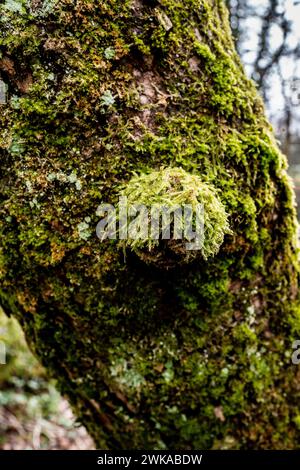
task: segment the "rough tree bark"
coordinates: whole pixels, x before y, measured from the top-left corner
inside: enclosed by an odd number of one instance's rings
[[[203,448],[293,448],[299,445],[300,414],[299,409],[299,368],[291,363],[292,340],[299,335],[298,270],[294,197],[286,172],[286,160],[279,151],[253,83],[248,80],[234,49],[224,2],[216,0],[195,0],[25,1],[1,1],[0,66],[2,79],[8,84],[8,103],[1,107],[1,302],[7,314],[16,315],[26,334],[29,345],[53,377],[100,448],[190,449]],[[183,264],[157,265],[127,249],[126,258],[114,241],[100,242],[95,233],[99,202],[116,202],[119,186],[129,181],[133,174],[162,168],[177,167],[197,176],[216,189],[229,216],[230,229],[217,255]]]

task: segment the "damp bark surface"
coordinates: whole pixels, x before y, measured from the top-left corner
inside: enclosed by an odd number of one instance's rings
[[[294,196],[286,171],[286,160],[277,146],[255,86],[247,78],[233,45],[226,10],[222,1],[198,0],[50,1],[0,1],[0,74],[7,87],[7,103],[0,106],[1,202],[0,301],[6,313],[19,319],[31,348],[72,405],[80,421],[86,426],[99,449],[292,449],[300,446],[300,368],[291,362],[293,340],[300,337],[300,311],[298,297],[298,260]],[[227,233],[218,253],[205,260],[196,259],[186,265],[152,265],[128,249],[122,250],[113,239],[100,242],[95,233],[98,218],[95,211],[101,202],[117,204],[119,188],[130,180],[133,174],[175,167],[197,176],[216,190],[228,216],[231,233]]]

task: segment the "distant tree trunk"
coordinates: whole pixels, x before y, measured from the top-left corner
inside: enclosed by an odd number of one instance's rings
[[[145,0],[61,1],[20,2],[1,2],[0,61],[1,78],[8,84],[8,103],[1,106],[1,301],[6,313],[16,316],[24,329],[29,345],[65,394],[99,448],[191,449],[204,448],[294,448],[299,446],[300,413],[299,408],[299,367],[291,362],[293,340],[299,338],[298,268],[294,198],[286,172],[286,161],[278,149],[254,85],[246,77],[233,46],[227,15],[222,0]],[[217,255],[180,262],[180,253],[170,266],[165,251],[159,264],[126,248],[126,256],[116,240],[100,241],[94,232],[99,218],[95,212],[101,202],[116,203],[120,187],[129,182],[134,172],[139,174],[178,167],[214,188],[227,213],[232,234],[227,233]]]

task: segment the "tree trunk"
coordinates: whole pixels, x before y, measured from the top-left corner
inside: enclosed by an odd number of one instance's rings
[[[233,45],[225,7],[220,0],[176,0],[42,1],[1,3],[0,62],[1,77],[8,84],[8,103],[1,106],[1,275],[1,302],[6,312],[19,318],[30,346],[57,383],[100,448],[188,449],[209,448],[296,448],[300,442],[299,368],[291,362],[293,340],[299,335],[298,270],[294,197],[286,172],[286,161],[278,149],[254,85],[247,79]],[[116,204],[121,186],[129,184],[134,172],[140,175],[171,170],[197,176],[214,191],[228,215],[229,230],[215,255],[185,259],[162,244],[159,264],[147,249],[138,252],[113,240],[100,241],[94,232],[99,219],[95,211],[101,202]]]

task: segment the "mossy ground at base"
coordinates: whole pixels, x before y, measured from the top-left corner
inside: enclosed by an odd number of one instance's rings
[[[101,2],[64,0],[44,10],[32,11],[24,1],[17,12],[10,2],[1,2],[0,71],[9,88],[9,104],[1,108],[1,211],[0,298],[5,311],[18,317],[31,347],[68,398],[100,448],[190,449],[205,448],[298,448],[300,440],[299,419],[299,368],[291,363],[292,343],[300,334],[300,309],[298,299],[298,260],[293,193],[286,172],[286,162],[277,147],[254,85],[247,79],[233,47],[223,2],[202,0],[176,1],[109,1]],[[126,260],[114,241],[100,243],[95,234],[96,210],[101,202],[116,203],[119,185],[128,182],[134,172],[157,170],[162,166],[182,168],[218,190],[232,228],[216,257],[168,271],[145,264],[128,250]]]

